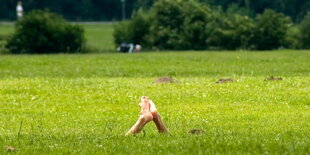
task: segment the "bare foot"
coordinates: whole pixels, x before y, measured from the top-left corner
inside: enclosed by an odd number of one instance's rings
[[[163,133],[167,133],[169,132],[167,128],[165,126],[159,114],[154,102],[152,100],[148,99],[148,100],[150,104],[150,111],[153,116],[153,120],[156,125],[157,128],[159,132]]]
[[[153,101],[151,101],[148,97],[144,96],[142,96],[141,99],[141,103],[139,103],[140,108],[141,108],[140,116],[136,123],[133,126],[126,134],[126,135],[135,134],[139,133],[145,125],[149,122],[153,120],[159,132],[164,133],[169,133],[168,129],[164,125]]]
[[[126,134],[127,135],[139,133],[145,125],[149,122],[153,120],[153,116],[151,112],[150,111],[150,104],[148,100],[143,96],[142,98],[141,96],[141,103],[139,104],[141,108],[141,111],[140,116],[136,123],[133,126]]]

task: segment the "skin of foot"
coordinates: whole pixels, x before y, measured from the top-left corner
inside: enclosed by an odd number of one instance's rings
[[[141,107],[140,114],[140,115],[137,121],[133,126],[126,134],[126,135],[135,134],[139,133],[145,125],[149,122],[153,120],[153,116],[151,112],[150,111],[150,105],[148,101],[145,97],[141,97],[141,103],[139,103],[140,109]]]
[[[133,126],[126,134],[126,135],[135,134],[139,133],[145,125],[149,122],[153,120],[157,128],[160,133],[169,133],[168,129],[165,126],[162,121],[154,102],[149,99],[148,97],[144,96],[142,96],[141,99],[141,103],[139,103],[140,109],[141,107],[140,115],[139,119],[137,121]]]
[[[165,126],[159,114],[154,102],[151,100],[149,100],[150,106],[150,112],[151,112],[153,116],[153,120],[159,132],[163,133],[167,133],[169,132],[167,128]]]

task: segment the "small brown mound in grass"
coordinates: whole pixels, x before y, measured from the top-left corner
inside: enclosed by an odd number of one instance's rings
[[[234,82],[234,80],[230,78],[224,78],[217,80],[215,83],[221,84],[219,83],[225,83]]]
[[[267,78],[266,77],[265,81],[277,81],[284,80],[282,79],[284,78],[271,76]]]
[[[16,149],[11,146],[5,146],[4,149],[9,152],[16,152],[18,150]]]
[[[205,133],[205,130],[201,129],[193,129],[187,132],[190,134],[201,134]]]
[[[168,77],[161,77],[154,81],[154,83],[174,83],[179,82],[172,77],[166,76]]]

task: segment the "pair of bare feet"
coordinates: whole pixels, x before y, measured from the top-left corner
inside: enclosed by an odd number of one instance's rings
[[[137,121],[133,126],[126,134],[126,135],[135,134],[139,133],[146,124],[151,121],[155,121],[154,122],[157,128],[160,133],[168,133],[168,131],[164,124],[163,123],[154,103],[154,102],[147,97],[146,96],[142,96],[141,99],[141,103],[139,103],[141,110],[140,116]]]

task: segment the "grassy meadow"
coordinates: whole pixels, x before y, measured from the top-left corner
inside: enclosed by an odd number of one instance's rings
[[[73,55],[65,54],[43,55],[0,55],[0,154],[14,153],[21,154],[223,154],[310,154],[310,51],[281,50],[280,51],[250,52],[241,51],[237,52],[224,51],[220,52],[196,52],[192,51],[174,52],[153,52],[129,54],[112,53],[98,54],[77,54]],[[153,123],[147,124],[142,133],[135,136],[123,136],[135,122],[139,114],[139,96],[148,96],[155,102],[164,122],[169,129],[171,134],[167,135],[158,134]],[[85,35],[88,41],[88,45],[97,49],[101,52],[114,51],[115,47],[112,36],[113,25],[107,24],[85,25]],[[173,83],[158,84],[154,82],[158,77],[171,76],[177,81]],[[13,32],[13,25],[0,25],[0,35],[7,35]],[[216,81],[222,78],[231,78],[235,82],[221,83],[217,84]],[[265,81],[269,76],[281,77],[283,80]],[[205,130],[199,134],[189,134],[192,129]]]
[[[70,55],[63,54],[49,55],[0,55],[0,148],[0,154],[10,153],[8,146],[14,147],[16,154],[219,154],[310,154],[310,51],[286,51],[255,52],[154,52],[130,54],[119,54],[115,53]],[[164,135],[158,134],[153,123],[147,124],[142,133],[135,136],[123,136],[135,122],[139,115],[138,100],[141,95],[148,96],[155,102],[164,122],[170,131],[171,135]],[[164,76],[173,76],[178,82],[163,84],[153,83],[157,78]],[[232,78],[234,82],[218,84],[214,82],[221,78]],[[284,78],[279,81],[265,81],[266,77],[273,76]],[[193,129],[201,129],[206,132],[199,134],[193,134],[187,133]]]

